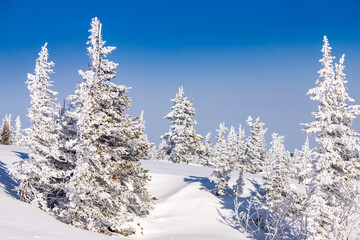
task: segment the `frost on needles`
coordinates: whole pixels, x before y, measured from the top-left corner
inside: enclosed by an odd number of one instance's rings
[[[58,204],[60,200],[63,201],[64,195],[62,188],[62,183],[66,174],[66,170],[67,164],[59,159],[59,134],[60,126],[57,120],[58,115],[55,109],[56,93],[49,89],[52,85],[49,74],[53,73],[52,67],[54,63],[48,61],[49,54],[45,44],[39,54],[39,58],[36,60],[35,75],[28,73],[28,88],[31,94],[31,106],[28,114],[30,121],[30,128],[26,129],[26,144],[29,148],[29,158],[17,165],[18,170],[15,174],[20,181],[19,189],[21,192],[21,199],[38,207],[45,211],[50,212],[54,204]]]
[[[265,133],[268,130],[263,128],[265,124],[261,122],[259,116],[254,122],[250,115],[247,120],[247,123],[250,129],[251,134],[248,138],[246,142],[245,155],[244,163],[245,171],[252,173],[259,173],[263,172],[264,164],[266,153]]]
[[[17,141],[20,137],[20,135],[18,133],[18,125],[20,120],[19,117],[17,118],[16,127],[16,133],[13,126],[11,114],[8,115],[6,114],[2,122],[0,129],[0,144],[8,145],[17,144],[18,144],[18,141]],[[21,124],[20,122],[20,126],[21,128]]]
[[[197,134],[194,126],[198,123],[193,117],[195,114],[195,110],[193,106],[193,102],[186,97],[185,98],[183,87],[180,87],[178,92],[175,98],[171,100],[173,104],[169,113],[164,117],[170,120],[172,124],[170,127],[169,132],[160,137],[165,140],[165,145],[162,149],[171,161],[175,163],[188,163],[196,161],[198,157],[198,151],[200,148],[200,143],[203,139],[202,135]]]
[[[215,168],[210,178],[215,183],[215,195],[227,195],[231,171],[239,171],[238,179],[233,188],[235,195],[235,217],[239,226],[245,226],[243,230],[252,225],[256,232],[264,231],[265,239],[358,239],[360,226],[360,210],[358,205],[360,193],[359,134],[350,128],[353,121],[360,113],[360,106],[347,104],[354,101],[347,92],[344,70],[344,54],[334,65],[328,40],[324,37],[322,65],[315,87],[309,90],[311,100],[319,102],[317,111],[313,113],[314,121],[304,125],[304,131],[309,135],[314,135],[318,147],[310,149],[308,137],[301,151],[296,150],[292,156],[285,148],[283,136],[274,134],[270,149],[266,151],[264,123],[258,118],[249,117],[247,121],[251,133],[245,141],[245,132],[240,126],[237,133],[232,126],[228,132],[224,122],[219,125],[216,145],[212,147],[210,133],[206,135],[205,141],[195,130],[196,121],[193,103],[185,96],[183,88],[179,88],[170,111],[165,117],[171,124],[169,131],[162,136],[162,143],[150,153],[151,144],[144,133],[145,127],[144,112],[138,117],[131,117],[124,112],[131,107],[131,99],[126,95],[128,88],[113,82],[118,64],[107,59],[108,55],[114,51],[115,47],[106,46],[101,34],[102,26],[98,19],[92,19],[87,51],[89,57],[88,70],[78,72],[84,80],[77,85],[76,92],[68,97],[68,103],[61,107],[56,102],[56,92],[51,90],[52,84],[50,77],[54,63],[50,61],[46,43],[42,48],[37,59],[34,74],[29,74],[27,83],[31,99],[31,106],[28,113],[31,125],[26,131],[27,135],[22,137],[20,117],[16,119],[16,131],[13,126],[10,114],[5,116],[0,131],[0,144],[25,144],[29,149],[29,157],[16,164],[12,172],[20,183],[18,188],[21,199],[51,214],[61,221],[84,229],[107,234],[117,233],[127,236],[142,228],[134,221],[135,217],[147,215],[154,205],[154,199],[146,188],[150,178],[148,171],[140,166],[140,158],[170,159],[174,163],[198,163]],[[264,182],[262,196],[256,194],[247,201],[240,201],[245,187],[243,172],[262,175]],[[293,179],[307,186],[307,199],[293,188]]]
[[[313,112],[314,121],[305,125],[304,130],[307,134],[316,136],[315,140],[318,144],[315,150],[313,165],[313,177],[307,192],[308,197],[304,205],[307,205],[306,212],[308,219],[308,231],[311,239],[354,239],[354,234],[359,231],[359,209],[358,205],[360,193],[359,188],[359,134],[350,128],[353,121],[360,113],[359,109],[360,105],[348,105],[348,102],[353,102],[346,91],[345,82],[344,65],[344,54],[340,59],[338,64],[335,64],[335,71],[333,64],[334,57],[331,56],[331,48],[325,35],[322,51],[323,56],[320,62],[323,66],[319,73],[319,78],[316,82],[317,86],[309,90],[311,100],[319,102],[317,112]]]
[[[141,136],[142,132],[137,120],[124,113],[131,106],[131,99],[124,94],[129,90],[125,86],[116,84],[110,81],[116,76],[115,69],[118,65],[106,58],[116,47],[104,47],[105,43],[102,39],[101,30],[102,26],[97,18],[93,18],[91,25],[88,52],[90,60],[89,68],[86,72],[78,71],[85,81],[78,85],[75,94],[69,97],[75,109],[72,116],[76,121],[77,140],[75,162],[76,166],[72,172],[70,180],[65,184],[65,190],[69,199],[69,206],[61,213],[66,222],[94,231],[103,232],[111,231],[126,235],[134,233],[135,229],[131,222],[134,216],[148,214],[153,204],[151,195],[147,192],[146,183],[150,180],[146,170],[141,167],[139,156],[150,148]]]
[[[129,90],[125,86],[116,84],[110,81],[116,76],[115,68],[119,65],[106,58],[116,47],[106,47],[101,34],[102,26],[98,19],[94,18],[91,23],[88,52],[90,60],[87,71],[78,71],[84,80],[77,85],[77,89],[73,95],[69,96],[70,106],[61,108],[54,104],[56,93],[49,89],[52,85],[48,74],[52,73],[51,67],[55,64],[48,62],[48,53],[45,45],[40,53],[36,64],[35,75],[29,74],[28,81],[32,106],[29,110],[31,125],[28,131],[29,158],[22,162],[18,167],[16,175],[20,181],[20,187],[22,199],[51,213],[61,220],[72,225],[89,230],[109,234],[113,232],[127,235],[135,233],[138,227],[132,219],[136,216],[146,215],[153,206],[153,198],[147,190],[146,186],[150,178],[139,161],[140,157],[147,153],[150,146],[147,140],[143,137],[144,119],[140,123],[138,117],[133,118],[123,112],[131,107],[131,99],[124,94]]]
[[[221,123],[219,126],[216,145],[214,146],[213,155],[214,160],[213,161],[215,169],[211,175],[210,180],[215,183],[215,195],[225,195],[228,187],[228,183],[230,179],[231,168],[230,161],[230,157],[229,148],[225,136],[228,130],[225,125],[225,123]]]

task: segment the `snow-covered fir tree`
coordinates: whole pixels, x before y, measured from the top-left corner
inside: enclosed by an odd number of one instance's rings
[[[265,134],[267,130],[263,128],[265,124],[260,121],[259,116],[254,122],[250,115],[247,120],[248,127],[249,125],[251,135],[247,138],[246,145],[244,160],[244,170],[251,173],[261,173],[263,170],[266,152]]]
[[[227,144],[229,153],[229,160],[231,169],[233,169],[235,164],[238,166],[238,137],[234,127],[232,126],[231,126],[227,136]]]
[[[308,197],[306,202],[307,208],[309,239],[359,239],[354,235],[359,234],[360,228],[358,219],[359,213],[358,207],[359,197],[359,162],[358,158],[359,150],[359,134],[350,128],[353,121],[360,113],[358,105],[348,105],[348,102],[355,101],[346,93],[344,67],[344,54],[340,59],[339,64],[335,64],[335,74],[333,63],[334,57],[331,56],[331,48],[325,35],[322,51],[323,56],[320,62],[323,66],[319,73],[319,78],[316,82],[317,86],[309,90],[308,94],[312,100],[318,102],[318,106],[317,111],[312,113],[314,121],[304,125],[304,131],[309,135],[314,135],[315,139],[318,144],[315,149],[313,165],[313,176],[307,192]]]
[[[170,161],[169,157],[166,153],[164,149],[166,148],[166,140],[162,139],[162,141],[160,143],[157,148],[152,148],[152,154],[154,157],[154,159],[166,161]]]
[[[26,129],[27,137],[27,145],[29,149],[29,157],[17,165],[17,170],[14,175],[20,180],[19,190],[21,191],[21,199],[49,212],[56,202],[58,197],[57,193],[61,192],[61,180],[66,172],[62,171],[63,162],[59,160],[58,142],[58,136],[59,126],[56,120],[58,116],[55,110],[56,92],[50,89],[53,83],[50,79],[49,74],[53,73],[52,67],[54,66],[54,63],[48,61],[49,54],[45,44],[39,54],[39,58],[36,60],[35,75],[29,73],[27,82],[30,93],[31,101],[31,106],[28,110],[28,115],[30,122],[30,128]]]
[[[290,171],[293,178],[294,179],[299,180],[299,174],[302,169],[301,170],[302,162],[302,154],[300,149],[299,151],[296,147],[291,155],[292,169]]]
[[[216,195],[226,195],[226,190],[228,186],[228,182],[230,178],[231,169],[230,166],[230,162],[229,151],[225,136],[228,130],[225,125],[225,123],[221,123],[218,130],[217,141],[216,145],[214,146],[213,153],[213,161],[215,169],[212,174],[210,180],[215,183],[215,191]]]
[[[5,122],[6,116],[2,119],[2,123],[0,129],[0,144],[4,144],[3,143],[2,137],[5,125]]]
[[[238,215],[240,214],[239,212],[240,208],[243,203],[244,202],[240,200],[240,197],[243,193],[243,188],[245,185],[245,183],[243,177],[243,170],[239,171],[239,175],[237,180],[233,187],[234,200],[233,199],[234,204],[235,218],[239,222],[241,222],[241,217]]]
[[[12,119],[12,115],[10,113],[8,116],[8,119],[7,119],[10,131],[11,132],[9,141],[11,145],[15,144],[15,130]]]
[[[153,199],[145,187],[150,179],[147,170],[143,169],[139,160],[140,155],[146,151],[149,146],[140,136],[143,134],[139,125],[138,118],[132,118],[123,112],[131,106],[131,99],[124,94],[129,90],[125,86],[116,84],[111,81],[116,75],[115,70],[118,64],[111,61],[106,58],[116,47],[105,47],[101,32],[102,26],[98,18],[93,18],[91,24],[89,41],[88,54],[90,61],[87,72],[79,71],[84,81],[78,84],[75,94],[69,97],[74,110],[69,114],[74,121],[77,135],[75,150],[75,167],[68,182],[66,183],[65,188],[69,202],[68,206],[59,215],[62,220],[75,226],[93,231],[105,233],[115,232],[125,235],[133,234],[136,230],[136,223],[132,222],[134,217],[148,214],[153,205]]]
[[[13,144],[13,133],[10,121],[8,114],[7,116],[6,114],[2,122],[2,124],[0,130],[0,143],[5,145],[9,145]]]
[[[66,100],[64,100],[63,106],[58,105],[56,110],[59,116],[58,121],[60,125],[60,130],[58,134],[59,139],[59,143],[60,159],[67,162],[68,166],[67,167],[71,175],[71,170],[73,170],[76,159],[76,146],[78,142],[78,134],[76,130],[76,121],[71,110],[74,106],[70,102],[66,102]]]
[[[242,193],[243,195],[243,188],[245,185],[245,183],[243,177],[243,171],[239,171],[239,175],[235,185],[233,187],[233,192],[235,193],[236,197],[239,197]]]
[[[312,178],[312,158],[313,152],[309,144],[309,139],[307,135],[304,145],[302,147],[301,151],[299,151],[299,160],[297,163],[297,174],[299,182],[299,183],[308,184],[310,183],[310,179]]]
[[[178,92],[175,98],[171,100],[173,104],[170,111],[164,118],[170,120],[172,124],[168,133],[166,133],[161,137],[166,141],[166,145],[164,150],[169,157],[172,162],[177,163],[188,163],[198,158],[197,154],[200,147],[200,143],[203,139],[201,135],[197,134],[193,126],[197,124],[197,122],[193,117],[195,114],[195,110],[193,106],[193,102],[188,99],[188,97],[185,97],[183,87],[180,87]]]
[[[140,136],[141,140],[146,143],[147,147],[145,148],[143,153],[140,153],[140,159],[150,159],[151,157],[150,149],[154,147],[154,144],[149,142],[147,135],[146,133],[145,135],[145,127],[146,121],[144,117],[144,111],[141,111],[141,113],[139,117],[139,126],[141,135]]]
[[[201,164],[205,166],[212,166],[212,151],[211,136],[211,132],[207,133],[205,137],[204,142],[201,143],[200,152]]]
[[[273,211],[278,211],[282,210],[283,204],[285,198],[292,198],[292,191],[289,186],[289,160],[290,156],[289,152],[285,150],[284,141],[284,137],[277,134],[273,132],[272,137],[271,147],[266,156],[266,164],[264,168],[265,172],[263,173],[264,177],[265,201],[266,205],[270,207]]]
[[[154,143],[154,145],[151,149],[150,147],[149,154],[149,159],[152,160],[156,160],[157,158],[157,147]]]
[[[23,145],[22,144],[23,137],[22,130],[21,121],[20,116],[17,116],[15,122],[15,144],[19,146]]]
[[[243,171],[244,169],[245,153],[246,149],[245,136],[245,132],[240,123],[237,136],[238,137],[237,142],[236,152],[237,158],[233,166],[234,169],[238,171]]]

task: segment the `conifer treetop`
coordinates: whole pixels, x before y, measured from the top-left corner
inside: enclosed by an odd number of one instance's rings
[[[90,45],[87,49],[88,55],[91,61],[88,67],[88,71],[84,72],[79,69],[79,74],[87,81],[89,85],[99,83],[97,82],[107,81],[115,77],[116,75],[115,69],[117,68],[118,64],[115,63],[106,59],[105,58],[116,49],[116,47],[110,46],[104,47],[106,41],[103,40],[101,32],[102,30],[102,25],[96,16],[95,18],[92,19],[89,39],[87,42],[88,45]]]
[[[46,87],[46,91],[40,92],[41,95],[41,93],[46,94],[50,94],[51,98],[56,95],[58,93],[49,89],[48,88],[52,86],[53,81],[50,81],[50,76],[48,75],[53,73],[53,70],[51,68],[55,66],[54,62],[48,60],[49,56],[48,50],[47,47],[47,43],[45,43],[38,55],[40,56],[36,59],[35,71],[35,75],[29,73],[28,76],[28,80],[27,78],[26,84],[28,84],[28,88],[30,92],[34,92],[36,88],[37,89],[45,89]]]

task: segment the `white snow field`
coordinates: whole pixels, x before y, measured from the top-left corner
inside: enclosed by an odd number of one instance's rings
[[[75,240],[129,239],[180,240],[196,240],[200,239],[213,240],[233,240],[247,239],[245,235],[239,232],[234,225],[233,216],[233,197],[229,196],[223,197],[217,197],[212,193],[213,185],[209,180],[212,169],[199,166],[187,165],[158,161],[142,161],[144,167],[150,170],[152,180],[149,185],[150,192],[158,198],[155,208],[148,217],[137,219],[143,228],[143,234],[139,233],[128,238],[124,237],[112,237],[79,229],[62,223],[46,213],[26,203],[20,201],[12,189],[17,183],[8,175],[8,167],[26,156],[26,149],[13,146],[0,145],[0,240],[10,239],[15,240],[45,239],[50,240]],[[255,175],[244,174],[245,184],[243,197],[251,196],[261,182],[261,178]],[[230,183],[230,187],[237,180],[237,173],[233,173]]]

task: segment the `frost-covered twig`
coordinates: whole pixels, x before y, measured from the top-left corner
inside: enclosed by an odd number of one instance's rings
[[[261,209],[261,204],[257,198],[255,197],[250,197],[250,199],[244,201],[240,201],[239,199],[239,195],[236,195],[234,200],[234,204],[235,216],[236,222],[240,229],[240,231],[246,234],[257,235],[255,234],[259,235],[260,231],[260,227],[261,219],[260,220],[261,213],[260,215]],[[241,211],[241,207],[244,207],[243,211]],[[246,207],[244,205],[245,202],[246,206]]]

